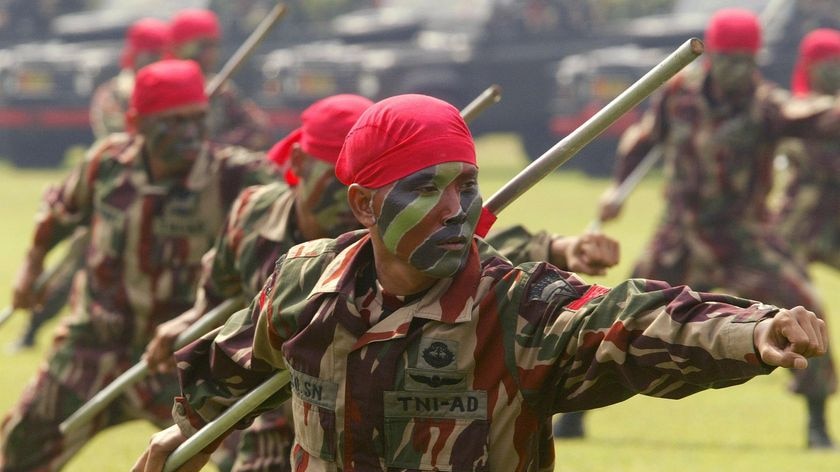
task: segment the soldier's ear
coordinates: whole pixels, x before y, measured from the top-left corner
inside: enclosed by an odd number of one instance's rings
[[[370,228],[376,224],[376,216],[373,207],[373,198],[375,194],[373,190],[366,188],[354,183],[349,186],[347,191],[349,205],[357,220],[366,228]]]

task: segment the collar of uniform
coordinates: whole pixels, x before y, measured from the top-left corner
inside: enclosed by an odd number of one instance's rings
[[[257,233],[262,237],[270,241],[279,242],[283,241],[291,231],[290,224],[290,219],[294,201],[294,193],[286,189],[265,215],[257,226]],[[279,183],[270,185],[283,185]]]
[[[458,323],[470,320],[481,273],[480,261],[477,246],[474,239],[465,266],[454,278],[441,279],[430,288],[424,296],[417,301],[409,304],[387,317],[386,320],[399,312],[407,309],[410,316],[448,323]],[[367,234],[338,254],[328,265],[310,294],[310,297],[320,293],[353,293],[356,273],[361,262],[359,255],[368,252],[362,250],[370,245],[370,236]]]

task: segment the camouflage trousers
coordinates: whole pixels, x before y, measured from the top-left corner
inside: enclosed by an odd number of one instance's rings
[[[181,393],[175,375],[151,375],[139,382],[87,425],[71,435],[63,438],[59,431],[59,425],[97,392],[132,365],[136,360],[121,352],[75,347],[58,337],[53,352],[27,387],[17,405],[8,413],[0,427],[0,472],[36,472],[60,470],[90,438],[108,428],[134,419],[145,419],[162,429],[173,424],[171,413],[174,397]],[[292,427],[281,412],[272,412],[261,416],[249,429],[234,432],[221,446],[218,456],[214,455],[213,460],[222,472],[283,472],[289,470],[289,450],[292,439]]]
[[[667,224],[659,227],[633,272],[633,277],[663,280],[673,285],[687,285],[698,291],[716,290],[786,308],[801,305],[823,317],[825,313],[804,266],[796,261],[788,245],[778,236],[766,232],[764,228],[740,227],[733,231],[726,231],[718,227],[701,230],[687,229],[677,224]],[[803,371],[795,371],[791,391],[810,397],[825,397],[835,392],[837,387],[836,371],[830,352],[820,358],[810,359],[808,368]]]
[[[229,435],[212,457],[220,472],[286,472],[291,470],[289,458],[293,439],[293,428],[290,420],[291,416],[285,409],[281,409],[264,413],[255,419],[254,423],[245,430],[238,430]]]
[[[56,377],[47,366],[43,366],[27,387],[18,403],[3,419],[0,442],[0,470],[5,472],[20,471],[51,471],[61,469],[86,442],[100,431],[133,419],[144,418],[161,428],[172,425],[171,410],[174,395],[178,394],[176,376],[151,376],[139,383],[88,424],[72,434],[63,438],[58,429],[60,423],[85,403],[92,395],[80,395],[77,389]],[[111,380],[121,373],[124,369],[115,369],[98,373],[101,378]]]

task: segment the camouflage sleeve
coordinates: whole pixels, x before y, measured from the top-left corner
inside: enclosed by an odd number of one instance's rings
[[[658,94],[652,100],[650,108],[645,112],[640,120],[629,127],[622,135],[619,141],[616,157],[616,166],[614,172],[614,181],[618,183],[622,182],[654,147],[662,140],[666,133],[667,123],[665,111],[668,99],[666,94]]]
[[[535,234],[531,233],[520,224],[500,231],[494,231],[489,234],[485,241],[495,248],[498,253],[509,260],[514,266],[527,262],[550,261],[550,245],[555,236],[545,231],[541,231]]]
[[[776,314],[777,308],[726,295],[695,292],[684,286],[673,287],[663,282],[632,278],[612,289],[582,285],[579,279],[545,264],[529,265],[529,279],[519,296],[518,309],[509,314],[511,326],[516,326],[514,338],[508,344],[514,350],[512,358],[524,395],[536,405],[550,405],[553,412],[591,409],[619,402],[636,394],[668,398],[681,398],[704,389],[731,386],[772,370],[761,363],[754,349],[753,330],[757,321]]]
[[[227,220],[216,240],[214,247],[204,257],[196,305],[209,307],[217,305],[225,300],[243,294],[243,282],[237,262],[241,242],[246,235],[243,219],[249,212],[249,208],[252,198],[259,187],[253,186],[245,189],[234,202],[228,215]]]
[[[281,256],[276,263],[275,269],[249,307],[233,315],[215,336],[208,335],[176,353],[182,392],[173,409],[173,417],[186,435],[190,435],[204,424],[213,419],[249,391],[256,387],[276,372],[285,369],[285,362],[279,346],[297,332],[299,323],[294,308],[306,302],[310,289],[320,276],[323,267],[312,267],[312,264],[322,264],[325,259],[318,257],[296,257],[289,262],[288,256]],[[290,391],[286,388],[253,412],[239,425],[244,427],[263,411],[274,408],[291,396]],[[292,309],[281,310],[281,306]]]
[[[88,226],[90,222],[92,206],[93,181],[101,164],[101,158],[97,147],[86,159],[72,170],[69,176],[60,184],[47,189],[43,198],[41,206],[37,215],[33,246],[41,248],[48,251],[72,234],[80,226]],[[106,146],[107,142],[101,142],[99,146]]]
[[[760,96],[765,98],[764,102],[767,108],[764,115],[768,117],[771,135],[779,137],[822,138],[833,138],[840,133],[840,99],[832,96],[811,96],[803,98],[792,98],[787,91],[775,86],[769,85],[761,89]]]

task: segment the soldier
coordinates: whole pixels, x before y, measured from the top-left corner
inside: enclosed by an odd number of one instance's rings
[[[90,112],[91,125],[95,138],[100,139],[113,133],[125,131],[125,115],[129,108],[129,103],[134,86],[134,77],[137,70],[162,58],[168,49],[169,27],[166,22],[155,18],[144,18],[133,23],[126,32],[126,40],[120,61],[120,71],[118,75],[97,87],[92,97]]]
[[[604,406],[640,393],[677,398],[708,388],[730,386],[771,371],[773,364],[804,369],[810,357],[826,351],[825,323],[802,307],[787,310],[727,295],[696,292],[653,280],[629,280],[612,289],[584,283],[580,278],[546,263],[529,263],[514,267],[473,235],[481,211],[474,143],[455,107],[429,96],[405,95],[382,100],[364,112],[348,135],[336,166],[338,178],[348,186],[348,200],[355,217],[367,229],[295,246],[281,260],[250,308],[234,315],[216,338],[206,337],[177,354],[183,393],[173,410],[177,425],[157,434],[133,470],[159,471],[167,454],[239,396],[279,369],[290,370],[295,439],[291,457],[293,470],[384,470],[388,469],[489,470],[548,470],[553,467],[553,448],[545,428],[552,413]],[[181,470],[198,470],[207,453],[201,453]],[[281,400],[290,393],[285,389],[274,400]]]
[[[28,307],[32,300],[32,284],[41,271],[46,253],[79,226],[89,226],[91,238],[82,275],[75,278],[73,313],[59,329],[48,358],[15,407],[4,419],[0,444],[0,471],[58,470],[97,431],[131,419],[144,418],[162,426],[169,423],[170,396],[176,392],[174,375],[156,375],[137,385],[85,429],[63,438],[57,425],[105,385],[137,361],[157,325],[193,306],[201,257],[211,246],[237,193],[246,186],[276,180],[275,172],[259,155],[250,154],[239,148],[211,149],[206,141],[204,119],[208,103],[199,66],[192,61],[162,60],[138,71],[129,114],[137,133],[114,134],[93,147],[88,157],[62,184],[48,193],[36,227],[33,242],[16,281],[13,299],[16,306]]]
[[[268,153],[268,159],[287,169],[285,179],[289,187],[279,182],[245,189],[233,205],[226,224],[212,252],[208,252],[198,296],[194,307],[182,315],[158,326],[154,337],[147,347],[145,357],[152,371],[169,372],[174,369],[172,347],[177,336],[214,306],[227,299],[243,295],[249,300],[257,295],[274,268],[274,262],[296,244],[324,237],[336,237],[345,232],[361,228],[347,204],[345,186],[336,179],[334,166],[347,133],[360,115],[372,102],[366,98],[354,95],[336,95],[316,102],[302,113],[300,128],[275,145]],[[599,235],[568,237],[555,236],[543,231],[533,235],[520,225],[495,234],[487,242],[497,245],[504,256],[518,260],[549,260],[563,267],[574,267],[588,273],[601,273],[618,262],[618,248],[615,240]],[[260,415],[242,435],[225,441],[222,448],[225,459],[213,455],[218,467],[237,470],[286,470],[290,442],[293,434],[285,416],[277,412]]]
[[[821,262],[840,270],[840,222],[837,217],[840,210],[840,139],[834,137],[829,139],[792,140],[783,144],[784,153],[788,156],[792,171],[784,193],[785,197],[778,216],[783,239],[791,242],[797,257],[804,263]],[[840,31],[829,29],[819,29],[807,34],[800,46],[800,56],[793,73],[792,92],[805,102],[804,106],[815,101],[833,100],[840,91]]]
[[[139,68],[161,59],[167,48],[168,34],[168,27],[165,22],[152,18],[144,18],[132,24],[126,35],[126,42],[121,59],[121,71],[117,76],[99,86],[94,93],[91,104],[90,115],[92,129],[96,138],[101,139],[112,133],[125,131],[125,114],[129,107],[129,102],[134,83],[134,74]],[[83,248],[89,244],[89,236],[85,228],[79,228],[70,240],[65,256],[55,266],[48,282],[37,296],[40,302],[33,306],[27,327],[21,338],[14,347],[15,350],[34,346],[37,332],[44,323],[57,315],[66,304],[74,275],[84,266],[84,255]]]
[[[652,147],[660,142],[664,147],[666,185],[665,214],[649,246],[632,273],[634,277],[659,278],[673,284],[686,284],[702,290],[720,289],[730,293],[783,306],[803,306],[822,315],[818,299],[803,266],[795,262],[787,245],[769,223],[768,194],[771,189],[774,151],[780,139],[787,136],[814,137],[837,133],[839,111],[830,104],[809,109],[789,106],[788,94],[760,78],[755,59],[761,43],[761,27],[752,12],[733,9],[716,12],[706,31],[707,64],[675,78],[642,119],[640,126],[622,138],[617,156],[616,183],[624,179]],[[836,389],[836,376],[830,354],[810,363],[806,371],[798,371],[791,390],[806,397],[809,416],[807,443],[809,448],[833,448],[825,423],[825,402]],[[604,222],[616,217],[620,209],[607,197],[601,207],[601,217]]]
[[[369,99],[355,95],[336,95],[319,101],[307,108],[301,115],[302,126],[272,148],[266,157],[286,170],[284,183],[278,181],[245,189],[233,204],[226,223],[215,244],[214,249],[206,254],[198,295],[194,307],[180,316],[158,326],[146,349],[145,356],[151,370],[166,373],[173,372],[172,349],[176,337],[213,307],[227,299],[242,295],[249,300],[257,294],[273,270],[275,261],[295,245],[313,239],[335,236],[360,227],[346,203],[345,186],[335,178],[335,163],[345,136],[361,113],[373,103]],[[228,439],[214,459],[220,470],[289,470],[288,460],[293,432],[286,415],[279,411],[273,411],[259,416],[253,425],[243,432]]]
[[[268,129],[268,117],[253,101],[241,98],[238,90],[229,79],[222,85],[222,89],[211,98],[208,114],[208,134],[213,141],[228,144],[233,144],[257,150],[264,150],[269,147],[271,140]],[[209,78],[215,71],[219,58],[221,31],[216,14],[209,10],[199,9],[184,9],[175,14],[170,23],[171,52],[174,57],[182,59],[192,59],[199,63],[205,75]]]

